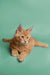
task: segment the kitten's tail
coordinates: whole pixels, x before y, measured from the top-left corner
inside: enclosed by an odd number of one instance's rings
[[[11,42],[13,40],[11,39],[3,39],[4,42]]]

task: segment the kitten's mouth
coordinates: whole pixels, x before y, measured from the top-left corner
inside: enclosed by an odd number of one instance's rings
[[[28,40],[27,42],[25,41],[26,42],[22,41],[20,42],[25,45],[28,44]]]
[[[23,44],[27,44],[29,43],[25,43]]]

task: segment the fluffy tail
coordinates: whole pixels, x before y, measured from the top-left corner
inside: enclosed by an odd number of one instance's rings
[[[3,39],[4,42],[11,42],[13,40],[11,39]]]

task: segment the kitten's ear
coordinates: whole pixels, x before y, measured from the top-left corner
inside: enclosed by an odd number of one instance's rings
[[[33,26],[27,30],[30,34],[33,28]]]
[[[17,32],[22,32],[23,29],[22,28],[21,23],[17,29]]]

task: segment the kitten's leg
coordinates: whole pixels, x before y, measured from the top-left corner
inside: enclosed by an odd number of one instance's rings
[[[28,55],[30,52],[30,50],[26,51],[23,51],[18,57],[18,61],[23,62],[21,61],[25,61],[24,60],[27,54]]]
[[[16,49],[12,49],[12,56],[18,56],[18,51]]]
[[[43,43],[36,40],[35,41],[35,46],[46,47],[48,47],[48,44]]]

